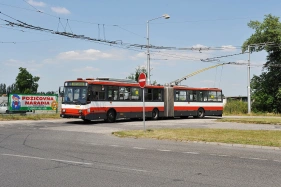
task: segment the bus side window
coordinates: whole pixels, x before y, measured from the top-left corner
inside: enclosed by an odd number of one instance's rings
[[[152,99],[152,89],[146,89],[145,87],[145,101],[151,101]]]
[[[99,100],[99,92],[95,91],[93,95],[93,100]]]
[[[134,87],[132,88],[131,89],[131,100],[139,100],[137,101],[141,100],[140,95],[140,89],[135,87]]]
[[[175,96],[174,100],[177,101],[179,101],[179,91],[177,89],[175,92]]]
[[[124,96],[124,100],[131,100],[131,93],[130,89],[131,91],[130,87],[126,87],[125,89]]]
[[[179,100],[182,101],[186,101],[186,91],[179,91]]]
[[[119,87],[119,100],[124,100],[125,92],[125,87]]]
[[[187,91],[187,97],[186,97],[188,102],[192,101],[191,100],[191,98],[190,91]]]
[[[108,96],[108,100],[118,100],[118,87],[116,86],[108,86],[108,92],[107,90],[108,95],[106,96]]]
[[[197,101],[197,98],[196,91],[192,91],[192,100],[190,101]]]
[[[203,101],[203,92],[201,91],[197,91],[198,99],[198,101]]]
[[[153,89],[153,95],[152,93],[153,99],[153,101],[162,101],[162,90],[160,89]]]

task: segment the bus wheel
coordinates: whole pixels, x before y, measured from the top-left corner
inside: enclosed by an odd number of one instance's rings
[[[152,114],[152,119],[154,120],[158,120],[159,118],[159,113],[158,109],[154,108],[156,109],[153,109]]]
[[[197,113],[197,117],[200,118],[204,118],[205,114],[205,112],[203,108],[199,108]]]
[[[112,109],[107,112],[107,117],[106,121],[110,123],[114,123],[116,119],[116,112]]]
[[[83,119],[83,121],[87,123],[91,122],[91,120],[87,119]]]

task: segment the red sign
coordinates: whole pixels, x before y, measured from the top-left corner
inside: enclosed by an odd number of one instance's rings
[[[146,84],[146,74],[144,73],[142,73],[139,75],[138,82],[141,88],[144,88]]]

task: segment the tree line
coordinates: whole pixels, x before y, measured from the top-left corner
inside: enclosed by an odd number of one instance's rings
[[[263,22],[255,21],[250,21],[248,24],[249,27],[254,30],[254,34],[253,34],[244,42],[243,47],[243,52],[247,51],[249,45],[250,47],[250,52],[258,52],[263,50],[267,52],[266,62],[263,67],[262,73],[259,76],[255,75],[253,77],[250,84],[251,88],[252,104],[252,110],[255,112],[281,113],[281,24],[278,17],[270,15],[265,15]],[[266,43],[274,43],[270,45],[266,45]],[[257,45],[262,44],[264,45]]]
[[[0,83],[0,95],[9,94],[9,93],[28,94],[55,94],[55,92],[54,91],[42,92],[37,92],[39,86],[38,82],[40,79],[40,77],[36,76],[34,76],[27,71],[26,68],[19,67],[19,72],[13,84],[8,86],[4,83]]]

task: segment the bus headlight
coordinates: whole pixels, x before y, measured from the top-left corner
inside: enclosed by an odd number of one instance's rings
[[[67,111],[64,109],[62,109],[63,114],[65,112]]]
[[[82,110],[78,110],[79,113],[82,113]]]

